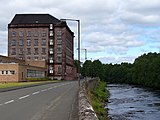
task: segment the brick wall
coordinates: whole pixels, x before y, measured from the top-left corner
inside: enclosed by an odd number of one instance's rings
[[[19,80],[19,64],[8,64],[2,63],[4,64],[0,64],[0,82],[18,82]],[[10,74],[10,71],[15,71],[15,73],[14,74]],[[6,74],[6,71],[8,71],[8,74]],[[2,75],[2,70],[4,72]]]

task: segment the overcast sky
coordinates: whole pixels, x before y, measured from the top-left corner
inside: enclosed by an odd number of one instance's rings
[[[160,0],[0,0],[0,55],[7,55],[7,44],[8,34],[7,29],[8,23],[10,23],[15,14],[30,13],[47,13],[58,18],[59,19],[63,18],[67,18],[80,19],[81,23],[81,48],[88,50],[87,55],[88,59],[92,60],[99,59],[104,63],[114,63],[129,62],[133,63],[136,58],[141,55],[145,53],[152,52],[160,52]],[[77,59],[77,50],[76,52],[77,44],[77,22],[68,22],[71,29],[75,34],[75,59]],[[83,61],[85,56],[83,49],[81,52],[81,60]]]

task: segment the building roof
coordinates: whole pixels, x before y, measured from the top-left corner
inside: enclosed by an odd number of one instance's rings
[[[54,17],[49,14],[16,14],[12,20],[10,24],[14,25],[17,24],[36,24],[34,23],[40,24],[44,24],[57,23],[62,22],[60,20]]]

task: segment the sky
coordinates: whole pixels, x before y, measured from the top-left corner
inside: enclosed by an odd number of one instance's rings
[[[50,14],[55,17],[59,19],[67,18],[80,20],[81,40],[81,61],[84,61],[85,53],[83,49],[87,49],[87,60],[95,60],[99,59],[103,63],[119,63],[126,62],[133,63],[136,58],[141,55],[145,53],[152,52],[160,52],[160,0],[0,0],[0,55],[7,55],[8,37],[8,25],[16,14],[31,14],[38,13],[42,14],[44,13]],[[77,22],[66,21],[72,31],[75,33],[74,48],[74,58],[77,59],[78,58],[77,51]]]

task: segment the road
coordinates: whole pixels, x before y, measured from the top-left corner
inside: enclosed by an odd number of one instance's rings
[[[38,86],[32,87],[16,90],[5,92],[0,93],[0,120],[78,120],[78,106],[77,102],[78,82],[76,81],[71,81],[73,82],[68,82],[56,83]]]

